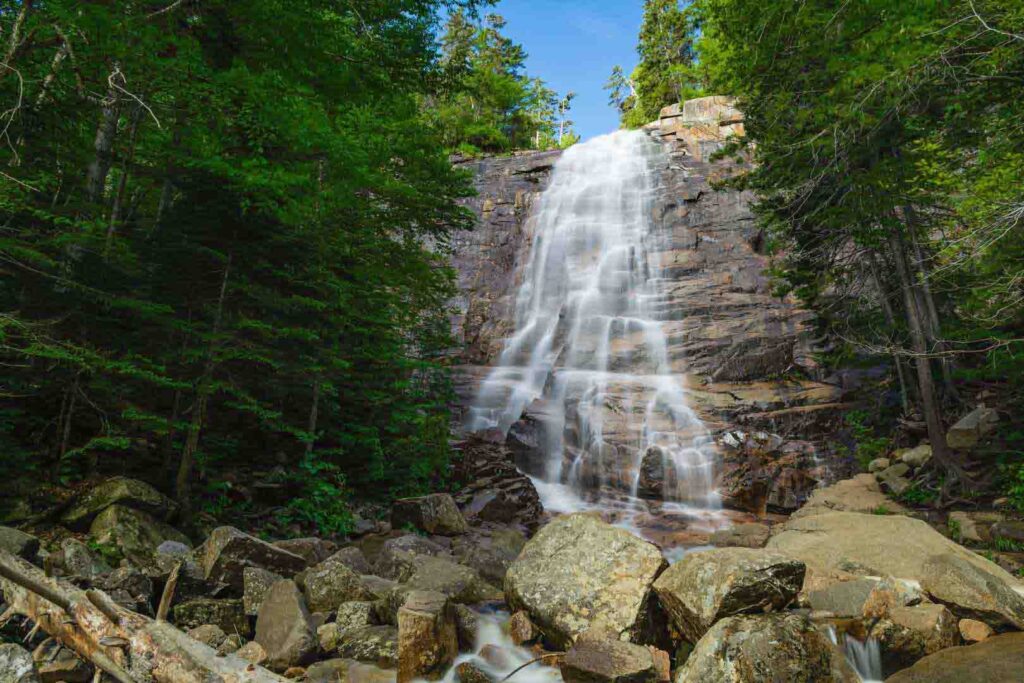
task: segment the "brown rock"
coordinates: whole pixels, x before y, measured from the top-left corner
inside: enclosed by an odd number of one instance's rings
[[[249,637],[252,631],[249,621],[245,614],[241,599],[226,599],[222,600],[205,598],[198,598],[177,604],[172,608],[173,623],[180,628],[188,629],[210,624],[218,626],[227,634],[237,633],[245,637]]]
[[[1021,680],[1022,664],[1024,660],[1024,632],[999,635],[972,645],[945,649],[923,658],[911,667],[898,672],[886,680],[886,683],[1005,683]]]
[[[246,614],[252,616],[257,615],[264,599],[273,584],[284,578],[280,575],[258,567],[246,567],[243,572],[243,606]]]
[[[958,628],[961,636],[968,644],[978,642],[985,641],[994,634],[993,629],[986,623],[972,619],[961,619],[958,624]]]
[[[282,674],[284,678],[293,680],[297,679],[304,678],[306,674],[306,669],[303,667],[293,666],[285,670]]]
[[[370,626],[351,629],[340,635],[340,640],[337,650],[341,657],[349,658],[387,668],[396,668],[398,663],[398,636],[397,627],[386,626]]]
[[[647,647],[617,640],[604,640],[581,637],[560,661],[560,670],[565,683],[654,683],[662,677],[651,650]]]
[[[266,660],[267,655],[262,646],[255,641],[250,641],[241,646],[235,653],[239,657],[256,665],[262,665]]]
[[[456,666],[456,675],[459,683],[494,683],[494,680],[482,668],[471,662],[464,662]]]
[[[520,646],[534,641],[541,635],[539,631],[531,621],[528,614],[524,611],[517,611],[511,617],[508,624],[509,632],[509,636],[513,643]]]
[[[190,637],[203,643],[211,647],[216,648],[228,637],[219,626],[212,624],[206,624],[188,630],[187,633]]]
[[[398,612],[398,683],[406,683],[417,678],[439,678],[458,653],[458,641],[454,613],[447,597],[439,593],[415,591],[408,595],[405,602]]]

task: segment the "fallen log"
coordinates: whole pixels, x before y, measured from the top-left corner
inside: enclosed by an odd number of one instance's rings
[[[32,620],[52,637],[122,683],[207,683],[212,680],[224,683],[284,683],[288,680],[232,654],[221,656],[212,648],[190,637],[166,621],[158,621],[124,608],[99,591],[85,591],[46,575],[43,571],[7,551],[0,550],[0,587],[11,610]]]

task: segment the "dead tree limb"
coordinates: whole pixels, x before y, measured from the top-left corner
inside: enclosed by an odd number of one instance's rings
[[[190,637],[167,622],[154,620],[108,601],[107,596],[97,593],[91,600],[85,591],[45,575],[42,570],[6,551],[0,549],[0,584],[10,608],[32,620],[64,646],[74,651],[113,677],[119,683],[203,683],[209,680],[219,680],[225,683],[286,683],[284,679],[233,654],[220,657],[214,649]],[[108,641],[127,642],[127,647],[103,646],[104,639]]]

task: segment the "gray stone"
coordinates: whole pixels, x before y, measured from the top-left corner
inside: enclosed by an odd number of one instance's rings
[[[484,579],[497,585],[501,585],[509,567],[518,556],[528,540],[520,530],[504,528],[484,531],[476,531],[453,539],[453,551],[455,558],[459,563],[477,570]]]
[[[198,598],[177,604],[172,609],[173,623],[180,628],[185,630],[208,624],[212,624],[221,628],[227,634],[238,634],[248,638],[252,633],[249,621],[245,614],[241,599],[220,599]]]
[[[965,558],[950,553],[931,556],[924,564],[920,581],[923,589],[936,601],[947,605],[958,617],[976,619],[984,622],[997,629],[1014,628],[1019,630],[1024,629],[1024,597],[999,576],[976,564],[968,562]]]
[[[256,665],[262,665],[266,658],[266,653],[260,644],[255,641],[251,641],[242,645],[235,653],[236,655],[244,660]]]
[[[676,628],[691,642],[696,642],[716,622],[725,617],[741,613],[777,610],[786,606],[795,598],[802,585],[805,572],[804,563],[776,553],[744,548],[720,548],[688,555],[665,571],[654,583],[654,589]]]
[[[998,540],[1010,541],[1019,544],[1024,544],[1024,521],[1016,520],[1004,520],[994,523],[990,530],[992,537]]]
[[[0,674],[4,683],[40,683],[37,671],[31,654],[19,645],[12,643],[0,643]]]
[[[966,511],[953,511],[948,516],[947,525],[954,539],[960,542],[981,543],[989,543],[992,539],[991,529],[993,525],[1004,520],[1005,516],[1002,512]]]
[[[199,550],[199,559],[207,580],[214,583],[225,583],[241,593],[244,587],[244,568],[249,567],[257,567],[277,573],[289,579],[306,567],[306,562],[302,557],[272,545],[232,527],[219,527],[213,531]]]
[[[888,468],[891,464],[890,458],[877,458],[868,463],[868,472],[873,473],[882,471]]]
[[[332,556],[323,562],[309,569],[305,574],[304,583],[306,598],[310,609],[314,611],[333,611],[342,603],[351,601],[368,600],[374,598],[363,582],[359,575],[346,565]]]
[[[350,630],[341,635],[337,650],[338,654],[342,657],[349,658],[387,668],[396,668],[398,663],[398,631],[395,626],[369,626]]]
[[[865,605],[879,581],[872,578],[865,578],[835,583],[823,589],[807,592],[806,601],[810,608],[831,613],[838,617],[859,617],[863,615]]]
[[[382,545],[376,560],[374,573],[382,577],[399,581],[407,579],[415,571],[414,560],[416,556],[436,556],[448,554],[446,550],[437,543],[413,534],[410,534],[396,538],[389,539]]]
[[[445,493],[437,493],[424,496],[396,500],[392,505],[391,516],[392,529],[401,529],[410,527],[432,534],[451,536],[466,533],[469,529],[467,523],[450,495]]]
[[[101,576],[113,571],[108,563],[84,543],[74,538],[65,538],[61,544],[62,566],[69,576],[78,577],[90,580],[96,580]]]
[[[285,578],[278,574],[258,567],[244,567],[243,574],[243,605],[246,614],[252,616],[257,615],[265,597],[269,591],[272,585]]]
[[[993,431],[999,420],[998,414],[995,410],[979,406],[956,422],[947,433],[946,439],[949,447],[958,450],[969,450],[975,447],[982,437],[986,436]]]
[[[476,612],[464,605],[456,604],[454,606],[455,618],[460,650],[464,652],[475,650],[479,622],[479,618]]]
[[[117,549],[125,558],[151,576],[161,575],[163,569],[157,557],[157,548],[167,541],[188,545],[189,541],[188,537],[164,522],[159,521],[148,513],[118,504],[106,508],[93,519],[89,532],[90,538],[97,543]]]
[[[729,617],[718,622],[696,643],[693,651],[676,673],[673,683],[764,683],[769,681],[783,683],[859,683],[859,678],[840,653],[820,630],[804,617],[790,613],[763,615],[745,615]]]
[[[30,562],[35,561],[40,545],[39,540],[35,537],[12,527],[0,526],[0,548]]]
[[[213,624],[206,624],[190,629],[186,632],[190,637],[213,648],[217,648],[226,640],[227,636],[221,627]]]
[[[85,529],[93,518],[109,506],[116,504],[146,512],[161,520],[166,520],[177,511],[177,504],[145,482],[124,477],[113,477],[94,487],[68,510],[62,517],[62,521],[71,528]]]
[[[263,647],[267,657],[265,666],[275,671],[283,671],[293,666],[300,666],[310,662],[315,654],[318,642],[310,615],[299,589],[292,580],[281,580],[271,586],[262,603],[256,622],[255,640]]]
[[[340,633],[359,628],[375,624],[375,610],[373,602],[361,601],[349,601],[338,606],[336,617],[334,622]]]
[[[597,624],[611,630],[624,640],[641,640],[650,636],[653,629],[651,585],[667,564],[659,549],[625,530],[611,526],[588,514],[574,514],[557,518],[539,531],[528,543],[508,571],[504,584],[506,600],[512,608],[525,610],[556,647],[568,648],[582,632]]]
[[[932,447],[928,444],[921,444],[912,449],[909,449],[903,452],[900,457],[901,462],[915,469],[920,468],[932,459]]]
[[[372,569],[362,550],[355,546],[349,546],[341,549],[329,556],[333,560],[347,566],[356,573],[361,575],[366,574],[372,574]]]

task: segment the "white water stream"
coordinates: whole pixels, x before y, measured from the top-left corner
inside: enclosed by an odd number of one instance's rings
[[[636,504],[644,454],[655,469],[661,469],[661,500],[685,503],[681,513],[720,508],[714,485],[716,455],[710,434],[689,405],[682,377],[673,370],[663,323],[672,313],[670,282],[663,274],[661,257],[671,249],[670,237],[653,229],[651,213],[655,163],[665,163],[661,148],[640,131],[618,131],[569,148],[555,164],[549,188],[543,193],[535,218],[535,236],[516,301],[515,328],[498,361],[481,386],[471,409],[468,427],[472,432],[496,428],[506,433],[528,407],[543,415],[546,466],[537,483],[547,509],[565,511],[600,506],[606,491],[616,489]]]

